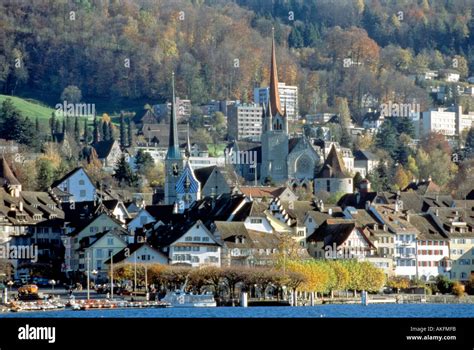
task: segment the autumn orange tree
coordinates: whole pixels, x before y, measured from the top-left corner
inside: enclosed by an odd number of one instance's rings
[[[410,280],[406,278],[398,276],[393,276],[387,280],[387,286],[391,288],[394,288],[399,294],[400,289],[405,289],[410,287]]]

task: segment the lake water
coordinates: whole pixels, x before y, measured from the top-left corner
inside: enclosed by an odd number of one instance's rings
[[[233,307],[201,308],[173,308],[151,309],[124,309],[102,310],[76,311],[67,310],[63,311],[26,312],[14,313],[1,313],[0,318],[60,318],[64,317],[73,318],[326,318],[349,318],[353,317],[372,318],[420,318],[424,317],[435,318],[474,318],[474,304],[374,304],[366,306],[358,305],[332,305],[320,305],[312,307],[251,307],[247,308]]]

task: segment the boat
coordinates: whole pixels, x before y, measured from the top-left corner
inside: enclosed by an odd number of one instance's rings
[[[173,307],[216,307],[217,305],[215,300],[213,294],[195,294],[187,293],[181,290],[177,290],[173,292],[168,292],[164,298],[161,301],[168,303]]]

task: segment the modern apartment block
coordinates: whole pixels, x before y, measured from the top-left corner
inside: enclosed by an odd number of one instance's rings
[[[421,123],[422,135],[425,135],[431,132],[436,132],[444,134],[447,138],[455,138],[461,136],[462,131],[471,128],[474,124],[474,113],[470,112],[469,114],[463,114],[461,106],[455,106],[455,107],[431,109],[422,113]]]
[[[291,120],[296,120],[298,116],[298,86],[290,86],[283,83],[278,83],[278,87],[281,105],[284,110],[286,105],[287,116]],[[260,105],[263,103],[266,106],[268,102],[270,94],[270,90],[269,87],[258,87],[254,89],[254,102]]]
[[[229,106],[228,111],[228,132],[230,137],[238,141],[246,140],[259,141],[262,133],[262,107],[258,104],[238,104]]]

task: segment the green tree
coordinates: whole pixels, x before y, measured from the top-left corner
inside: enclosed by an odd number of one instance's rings
[[[140,149],[137,153],[135,162],[137,167],[137,172],[142,175],[143,175],[147,174],[150,170],[154,168],[154,162],[153,158],[149,153],[144,151]]]
[[[398,145],[397,136],[397,130],[395,129],[390,121],[386,120],[381,126],[379,131],[376,135],[375,140],[375,146],[384,150],[388,152],[392,159],[396,158],[396,153]]]
[[[124,113],[121,113],[120,118],[120,144],[122,148],[125,148],[127,145],[127,140],[126,129],[125,118],[123,114]]]
[[[0,110],[0,138],[8,140],[13,140],[19,143],[29,146],[34,146],[38,142],[35,133],[35,128],[33,124],[29,119],[24,117],[20,112],[13,104],[10,99],[6,98],[2,103]]]
[[[87,144],[88,144],[90,136],[89,133],[88,122],[87,118],[88,117],[84,118],[84,131],[83,135],[84,143]]]
[[[360,173],[361,172],[356,172],[355,177],[354,175],[353,181],[354,191],[359,188],[359,186],[361,182],[363,179],[363,178]]]
[[[45,192],[54,180],[55,174],[55,169],[52,163],[46,159],[39,159],[36,164],[37,172],[37,183],[38,189]]]
[[[133,134],[134,136],[133,124],[130,118],[127,119],[128,129],[128,147],[131,147],[133,144]]]
[[[79,119],[80,118],[76,117],[74,119],[74,137],[75,141],[79,144],[80,140],[80,134]]]
[[[94,117],[93,126],[93,142],[94,144],[99,142],[100,138],[99,127],[98,122],[96,117]]]
[[[127,161],[127,159],[124,154],[122,156],[117,163],[114,170],[114,174],[113,177],[120,183],[124,183],[132,187],[137,186],[138,182],[138,178],[136,174],[134,173],[133,172],[130,166]]]
[[[68,103],[72,103],[74,104],[80,102],[82,98],[82,94],[80,89],[77,86],[73,85],[68,85],[63,91],[60,97],[62,101],[67,101]]]
[[[468,132],[466,137],[466,141],[465,144],[466,148],[468,148],[472,150],[474,150],[474,127],[471,127]]]
[[[352,140],[350,134],[349,128],[351,121],[350,112],[348,102],[346,98],[337,97],[336,100],[336,105],[339,116],[339,118],[341,129],[341,146],[352,148]]]

